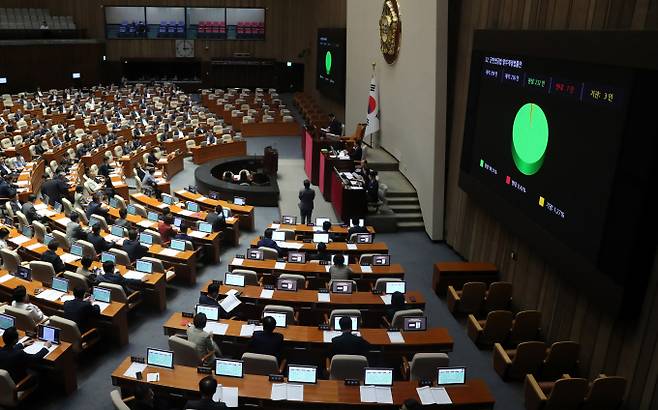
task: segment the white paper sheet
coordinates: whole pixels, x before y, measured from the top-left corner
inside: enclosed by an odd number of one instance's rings
[[[47,290],[40,292],[36,297],[40,299],[44,299],[50,301],[55,301],[63,296],[65,293],[58,291],[54,289],[47,289]]]
[[[292,249],[297,250],[302,248],[303,247],[303,243],[292,242],[278,241],[277,244],[280,248],[287,249]]]
[[[255,325],[245,324],[244,323],[241,327],[240,336],[243,337],[251,337],[253,334],[255,327]]]
[[[70,263],[78,260],[82,258],[78,256],[68,253],[63,253],[60,257],[64,263]]]
[[[380,295],[380,297],[382,301],[385,305],[390,305],[391,303],[392,295],[388,294],[384,295]]]
[[[142,280],[148,275],[146,274],[147,273],[130,270],[123,275],[126,279]]]
[[[330,271],[331,267],[331,265],[324,265],[325,271],[328,272]]]
[[[228,330],[228,324],[211,321],[208,321],[205,328],[204,327],[204,331],[217,335],[225,335],[227,330]]]
[[[262,289],[260,294],[260,298],[265,299],[270,299],[273,297],[274,291],[273,289]]]
[[[45,347],[45,342],[41,341],[37,341],[32,344],[33,345],[28,346],[23,349],[25,353],[30,354],[34,354],[38,353],[41,349]],[[58,346],[59,345],[50,345],[52,346],[46,350],[48,350],[48,354],[46,356],[54,351]]]
[[[92,304],[96,306],[99,306],[100,310],[100,312],[102,312],[111,304],[107,303],[98,301],[94,301]]]
[[[284,262],[276,262],[275,265],[274,269],[280,270],[284,270],[286,267],[286,263]]]
[[[420,387],[416,389],[419,397],[423,405],[440,404],[451,404],[452,402],[446,390],[442,387],[438,387],[432,388],[428,386]]]
[[[287,384],[286,389],[287,396],[287,400],[292,401],[303,401],[304,391],[304,386],[299,384]]]
[[[31,250],[33,250],[32,251],[40,248],[44,246],[44,245],[38,242],[27,246],[26,245],[26,249]]]
[[[47,204],[43,203],[39,203],[34,205],[35,210],[40,211],[48,208]]]
[[[223,387],[222,385],[218,385],[215,393],[212,397],[213,401],[225,403],[227,407],[232,408],[238,407],[238,403],[239,389],[236,387]]]
[[[133,362],[129,367],[124,373],[123,376],[127,377],[136,378],[136,373],[138,372],[142,372],[146,369],[147,365],[146,364]]]
[[[358,248],[357,244],[346,244],[348,250],[357,250]]]
[[[318,302],[324,302],[329,303],[330,301],[330,293],[318,293]]]
[[[204,238],[208,236],[208,233],[203,232],[194,230],[188,232],[188,235],[195,238]]]
[[[245,259],[235,258],[234,258],[231,263],[231,265],[237,266],[241,266],[243,264],[244,260]]]
[[[401,332],[387,332],[389,339],[391,343],[405,343],[405,341]]]
[[[238,290],[234,289],[230,289],[224,294],[229,295],[236,295],[240,292]]]
[[[153,221],[147,220],[143,220],[139,222],[138,221],[137,225],[144,228],[150,228],[154,223]]]
[[[321,226],[313,226],[312,229],[313,232],[321,232],[323,231],[323,227]]]
[[[188,217],[194,214],[194,212],[187,210],[182,210],[178,213],[184,216],[188,216]]]
[[[220,305],[225,311],[230,313],[235,308],[242,303],[236,296],[232,295],[228,295],[227,297],[223,299],[220,303]]]
[[[60,224],[65,226],[70,222],[71,222],[70,218],[66,217],[63,217],[56,220],[56,222]]]
[[[172,257],[174,257],[178,255],[179,253],[179,251],[173,249],[165,248],[167,249],[163,249],[158,253],[161,255]]]
[[[271,229],[278,229],[280,228],[280,224],[274,223],[273,222],[270,226]]]
[[[324,343],[331,343],[333,338],[341,335],[342,332],[340,331],[335,331],[329,330],[331,331],[323,331],[323,339]]]
[[[361,402],[368,403],[373,403],[377,402],[376,392],[375,390],[375,386],[360,386],[360,398]]]
[[[6,274],[0,277],[0,283],[3,283],[8,281],[13,278],[13,276],[9,274]]]
[[[370,266],[360,266],[361,272],[364,273],[372,273],[372,267]]]
[[[147,373],[146,378],[147,382],[157,382],[160,380],[160,376],[159,373]]]
[[[392,404],[393,402],[392,396],[392,392],[390,387],[382,386],[376,386],[375,391],[376,399],[377,403],[386,404]]]
[[[284,400],[287,398],[287,394],[286,383],[275,383],[271,385],[271,400],[276,401]]]
[[[31,239],[27,237],[22,235],[19,235],[15,237],[10,239],[10,243],[11,242],[17,245],[21,245],[26,242],[30,240]]]
[[[75,299],[74,298],[74,296],[69,294],[64,294],[60,299],[60,301],[64,303],[64,302]]]
[[[36,211],[38,214],[44,217],[49,217],[56,214],[56,212],[52,210],[48,209],[44,209]]]

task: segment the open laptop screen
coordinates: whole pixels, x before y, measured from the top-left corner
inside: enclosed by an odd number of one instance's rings
[[[215,321],[219,320],[219,307],[217,306],[204,305],[198,304],[195,308],[196,313],[203,313],[205,314],[207,319],[210,320]]]
[[[385,293],[388,294],[392,294],[396,292],[399,292],[404,294],[406,290],[406,282],[404,281],[391,281],[385,283]]]
[[[55,327],[44,325],[38,325],[38,339],[50,342],[54,344],[59,344],[60,329]]]
[[[443,368],[438,368],[437,383],[438,385],[442,385],[465,384],[465,375],[466,367],[445,367]]]
[[[159,349],[147,348],[147,365],[151,366],[155,366],[169,368],[173,368],[174,364],[174,353],[171,351],[161,350]]]
[[[275,319],[277,328],[278,327],[287,327],[287,316],[285,313],[267,311],[263,312],[263,317],[269,316]]]

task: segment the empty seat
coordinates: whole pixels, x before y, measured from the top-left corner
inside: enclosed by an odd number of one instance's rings
[[[269,260],[276,260],[279,256],[277,250],[269,247],[261,246],[257,249],[261,251],[262,251],[264,259]]]
[[[479,312],[482,306],[485,297],[486,289],[486,284],[483,282],[466,282],[460,291],[455,290],[453,286],[448,286],[446,303],[450,312],[454,314],[458,313],[463,314],[475,314]]]
[[[47,284],[52,283],[52,280],[56,273],[53,267],[52,263],[48,262],[38,261],[31,261],[29,265],[33,279]]]
[[[250,374],[265,375],[281,373],[278,361],[275,356],[252,353],[247,352],[243,354],[241,358],[243,361],[243,370],[245,374]]]
[[[504,310],[508,309],[512,298],[512,291],[513,287],[511,282],[494,282],[489,287],[484,297],[484,309],[486,313],[495,310]]]
[[[491,347],[495,342],[502,343],[506,340],[512,326],[513,316],[512,312],[499,310],[501,311],[493,311],[488,314],[486,320],[482,321],[478,321],[472,314],[468,316],[467,327],[467,333],[473,342],[480,347]]]
[[[516,313],[509,336],[508,345],[515,346],[522,342],[536,340],[539,335],[540,330],[541,312],[534,310],[527,310]]]
[[[576,370],[578,362],[579,350],[579,344],[572,341],[560,341],[552,344],[542,365],[541,374],[541,378],[544,380],[554,380],[565,374],[571,374]]]
[[[494,370],[505,380],[520,380],[524,378],[526,374],[538,374],[546,353],[546,346],[544,342],[536,341],[527,341],[519,344],[516,349],[505,350],[500,343],[494,343],[493,360]]]
[[[524,387],[525,405],[527,410],[577,410],[583,402],[588,386],[587,380],[582,378],[563,378],[558,380],[550,386],[540,385],[532,374],[526,376]]]
[[[608,376],[601,374],[598,378],[593,381],[582,405],[581,410],[616,410],[622,407],[627,382],[625,378],[617,376]]]
[[[329,378],[332,380],[343,380],[348,379],[363,380],[365,375],[365,368],[368,367],[368,361],[365,356],[357,355],[353,355],[337,354],[332,357],[329,366],[328,364]]]
[[[434,380],[437,376],[437,367],[449,367],[449,356],[445,353],[415,353],[410,363],[404,355],[403,357],[402,373],[405,379],[412,380]]]

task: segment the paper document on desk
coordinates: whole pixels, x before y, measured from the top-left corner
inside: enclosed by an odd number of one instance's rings
[[[35,250],[43,246],[45,246],[38,242],[27,246],[26,249],[31,250]]]
[[[225,311],[230,313],[230,312],[242,303],[236,296],[232,295],[228,295],[227,297],[223,299],[220,303],[220,305]]]
[[[264,326],[248,324],[245,324],[241,326],[240,336],[243,337],[251,337],[255,331],[262,331]]]
[[[17,245],[21,245],[26,242],[32,239],[22,235],[18,235],[18,236],[11,238],[10,241],[11,242]]]
[[[66,226],[70,221],[71,223],[71,219],[67,217],[63,217],[56,220],[57,223]]]
[[[380,386],[375,387],[376,402],[382,404],[391,404],[393,403],[392,392],[390,387],[381,386]]]
[[[68,294],[64,294],[60,299],[61,302],[63,303],[67,301],[72,300],[75,298],[74,295]]]
[[[286,263],[284,262],[276,262],[275,265],[274,269],[279,270],[284,270],[286,267]]]
[[[94,301],[92,304],[99,307],[100,309],[101,314],[110,304],[108,303],[98,301]]]
[[[195,201],[204,201],[208,200],[208,198],[204,196],[200,196],[196,198]]]
[[[38,353],[41,349],[45,347],[45,342],[41,341],[37,341],[32,344],[33,345],[28,346],[23,349],[25,353],[30,354],[34,354]],[[47,349],[49,353],[48,354],[52,353],[58,346],[59,345],[51,345],[51,347]]]
[[[153,222],[149,220],[143,220],[139,222],[138,221],[137,225],[144,228],[150,228],[153,224]]]
[[[188,235],[195,238],[204,238],[209,235],[208,234],[204,232],[193,230],[188,232]]]
[[[161,203],[158,205],[156,206],[160,209],[163,209],[169,206],[169,205],[165,203]],[[156,178],[156,183],[160,183],[159,182]]]
[[[39,203],[34,205],[35,210],[40,211],[48,208],[47,204],[43,203]]]
[[[55,211],[48,209],[41,209],[43,210],[38,210],[37,213],[41,216],[45,217],[49,217],[55,215],[56,213]]]
[[[146,369],[147,365],[142,363],[133,362],[129,367],[124,373],[123,376],[127,377],[136,378],[136,373],[141,372],[142,372]]]
[[[239,389],[236,387],[223,387],[222,385],[218,385],[215,393],[211,399],[216,402],[221,402],[225,403],[227,407],[231,407],[233,408],[238,407],[238,403]]]
[[[326,343],[331,343],[333,338],[334,338],[341,335],[342,334],[341,331],[334,331],[328,330],[330,331],[323,331],[323,342]]]
[[[37,298],[46,300],[51,301],[55,301],[61,298],[64,294],[64,292],[61,292],[54,289],[48,289],[46,290],[41,292],[36,296]]]
[[[394,344],[401,344],[405,343],[405,341],[401,333],[402,332],[387,332],[390,342]]]
[[[318,302],[321,302],[330,303],[330,293],[318,293]]]
[[[346,244],[348,250],[357,250],[358,248],[359,247],[355,244]]]
[[[280,224],[274,223],[273,222],[270,226],[271,229],[278,229],[280,228]]]
[[[375,390],[375,386],[360,386],[360,398],[361,402],[368,403],[373,403],[377,402],[377,399]]]
[[[238,258],[234,258],[231,263],[231,265],[237,266],[241,266],[243,264],[244,260],[245,259]]]
[[[134,270],[129,270],[123,275],[125,279],[130,279],[142,281],[146,276],[147,274],[143,272],[133,271]]]
[[[330,271],[332,265],[324,265],[325,271],[328,272]]]
[[[147,373],[146,378],[147,382],[157,382],[160,380],[160,376],[159,373]]]
[[[236,295],[240,292],[238,290],[234,289],[229,289],[226,293],[225,291],[225,295]]]
[[[321,232],[323,231],[323,227],[321,226],[313,226],[312,229],[313,232]]]
[[[212,321],[208,321],[204,329],[204,331],[217,335],[225,335],[228,328],[228,324],[224,323],[216,322]]]
[[[380,295],[381,300],[382,300],[385,305],[390,305],[391,303],[392,295],[388,294],[384,295]]]
[[[292,401],[303,401],[303,398],[304,386],[299,384],[287,384],[286,388],[287,400]]]
[[[260,298],[265,299],[270,299],[273,297],[274,291],[273,289],[262,289],[261,293],[260,294]]]
[[[179,213],[184,216],[190,216],[194,214],[194,212],[187,210],[181,210]]]
[[[419,397],[423,405],[440,404],[451,404],[452,402],[445,388],[441,387],[434,387],[425,386],[423,387],[419,387],[416,389]]]
[[[281,241],[277,241],[279,242],[276,242],[279,247],[285,249],[292,249],[297,250],[302,248],[303,247],[303,243],[289,242]]]
[[[13,278],[13,276],[9,274],[6,274],[0,277],[0,283],[3,283],[8,281]]]
[[[362,273],[373,273],[372,266],[365,266],[361,265],[360,268]]]
[[[174,257],[178,255],[179,253],[179,251],[173,249],[165,248],[166,249],[162,249],[159,253],[161,255],[172,257]]]
[[[287,394],[286,383],[275,383],[271,385],[271,400],[276,401],[284,400],[287,398]]]
[[[68,253],[62,253],[64,254],[60,255],[61,260],[65,263],[71,263],[80,259],[82,258],[79,256]]]

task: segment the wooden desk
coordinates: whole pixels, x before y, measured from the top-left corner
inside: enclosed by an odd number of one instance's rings
[[[273,223],[268,225],[268,228],[275,229],[287,230],[291,230],[295,231],[295,234],[300,235],[311,237],[315,231],[314,226],[310,226],[303,224],[297,224],[293,225],[289,224],[277,224]],[[328,231],[334,235],[339,235],[344,237],[348,239],[347,237],[349,229],[349,226],[344,226],[332,224],[332,228]],[[371,226],[367,226],[368,232],[374,234],[376,230]]]
[[[320,159],[320,151],[329,147],[332,143],[327,140],[323,140],[313,136],[306,128],[302,136],[302,148],[304,156],[304,165],[306,174],[309,180],[315,185],[319,185]]]
[[[193,201],[199,204],[202,209],[214,211],[217,205],[230,209],[232,213],[238,215],[240,220],[240,227],[244,229],[253,230],[254,228],[254,206],[248,205],[243,206],[219,199],[212,199],[197,193],[193,193],[186,190],[179,190],[174,192],[176,196],[185,201]]]
[[[370,407],[377,408],[399,408],[406,399],[412,398],[419,400],[416,390],[419,384],[415,381],[404,381],[394,382],[392,389],[393,405],[380,405],[369,403],[361,403],[359,386],[346,386],[343,380],[318,380],[317,384],[308,384],[304,386],[304,404],[316,406],[321,405],[323,409],[329,406],[338,408],[353,407],[361,409]],[[208,375],[197,373],[197,368],[178,365],[171,369],[148,367],[144,370],[144,374],[155,372],[160,374],[160,382],[152,382],[140,381],[123,375],[131,363],[129,357],[124,359],[111,375],[113,385],[123,387],[134,388],[137,384],[146,383],[155,391],[180,394],[190,399],[199,397],[198,388],[199,381]],[[440,408],[471,409],[492,409],[495,401],[485,382],[480,379],[470,379],[463,385],[445,387],[454,404]],[[214,376],[218,383],[227,387],[238,387],[240,402],[252,402],[270,405],[271,390],[268,376],[252,375],[245,375],[245,378],[237,378]],[[285,406],[285,401],[277,404]]]
[[[206,146],[197,146],[190,149],[195,164],[201,164],[216,159],[222,158],[246,156],[246,141],[242,140],[229,143],[219,143]]]
[[[318,185],[325,200],[331,201],[332,195],[332,175],[334,168],[344,171],[354,171],[354,162],[350,158],[344,159],[340,159],[336,156],[332,155],[330,151],[322,150],[320,155],[319,164],[319,180]]]
[[[405,341],[404,343],[391,343],[387,333],[387,329],[381,328],[360,328],[360,332],[362,337],[372,345],[373,350],[402,353],[411,356],[418,352],[450,352],[453,348],[453,340],[446,328],[432,328],[425,331],[411,332],[401,332]],[[284,343],[288,348],[301,347],[312,347],[319,350],[325,357],[330,343],[324,341],[323,331],[316,326],[304,326],[290,325],[285,328],[277,328],[276,331],[284,336]],[[252,338],[248,336],[241,336],[241,327],[248,323],[244,321],[223,319],[219,321],[229,325],[225,335],[213,335],[214,338],[221,340],[230,340],[246,344]],[[163,324],[165,336],[184,333],[192,322],[192,318],[184,318],[181,313],[176,312]]]
[[[499,274],[497,267],[493,264],[489,263],[469,262],[441,262],[434,264],[433,268],[432,287],[438,296],[443,297],[446,295],[448,286],[453,286],[460,290],[466,282],[475,281],[481,281],[489,284],[498,280]]]
[[[389,250],[385,243],[377,242],[370,244],[348,244],[344,242],[331,242],[327,244],[327,251],[331,253],[342,253],[352,255],[359,255],[368,253],[381,254],[388,254]],[[297,241],[286,241],[285,244],[293,244],[295,243],[303,245],[298,249],[293,249],[292,247],[284,248],[288,250],[304,252],[315,252],[317,249],[317,244],[310,242],[312,243]],[[254,238],[250,244],[250,248],[256,248],[259,238]],[[285,245],[284,246],[278,245],[283,249]]]
[[[169,207],[171,212],[176,216],[181,218],[191,223],[196,223],[196,221],[205,221],[207,215],[207,211],[203,211],[191,213],[176,205],[168,205],[153,198],[140,193],[131,194],[131,199],[147,208],[160,213],[163,207]],[[226,235],[227,240],[235,245],[239,245],[239,220],[235,217],[225,219],[227,226],[231,228],[232,235]]]
[[[77,378],[75,356],[70,343],[62,341],[54,350],[46,355],[42,360],[48,367],[54,370],[48,373],[49,383],[56,385],[61,386],[66,394],[69,395],[77,390]],[[24,330],[18,330],[19,336],[19,340],[25,336]],[[0,337],[0,348],[5,346],[4,341]]]
[[[45,170],[45,161],[41,159],[34,163],[35,162],[30,163],[22,170],[17,179],[17,183],[18,188],[17,191],[20,201],[25,202],[32,193],[36,194],[39,190],[43,181],[43,177]]]
[[[331,177],[331,201],[336,215],[339,220],[347,223],[352,218],[363,218],[367,213],[367,196],[365,187],[359,189],[355,189],[350,185],[344,183],[338,173],[339,171],[334,168]]]
[[[53,301],[37,298],[34,290],[44,288],[42,283],[34,280],[30,281],[26,281],[12,276],[12,278],[0,284],[0,296],[5,300],[9,300],[15,288],[21,285],[25,286],[31,303],[36,304],[46,315],[62,315],[63,309],[63,302],[60,300]],[[116,302],[112,302],[109,306],[101,312],[101,316],[97,327],[101,328],[106,327],[112,328],[109,332],[116,343],[122,346],[127,344],[129,338],[127,318],[128,307],[122,303]],[[4,269],[0,271],[0,277],[9,273]]]
[[[171,179],[175,175],[180,172],[184,169],[184,160],[186,152],[185,150],[179,150],[178,153],[173,152],[162,158],[158,160],[157,165],[162,169],[166,175],[167,179]]]

